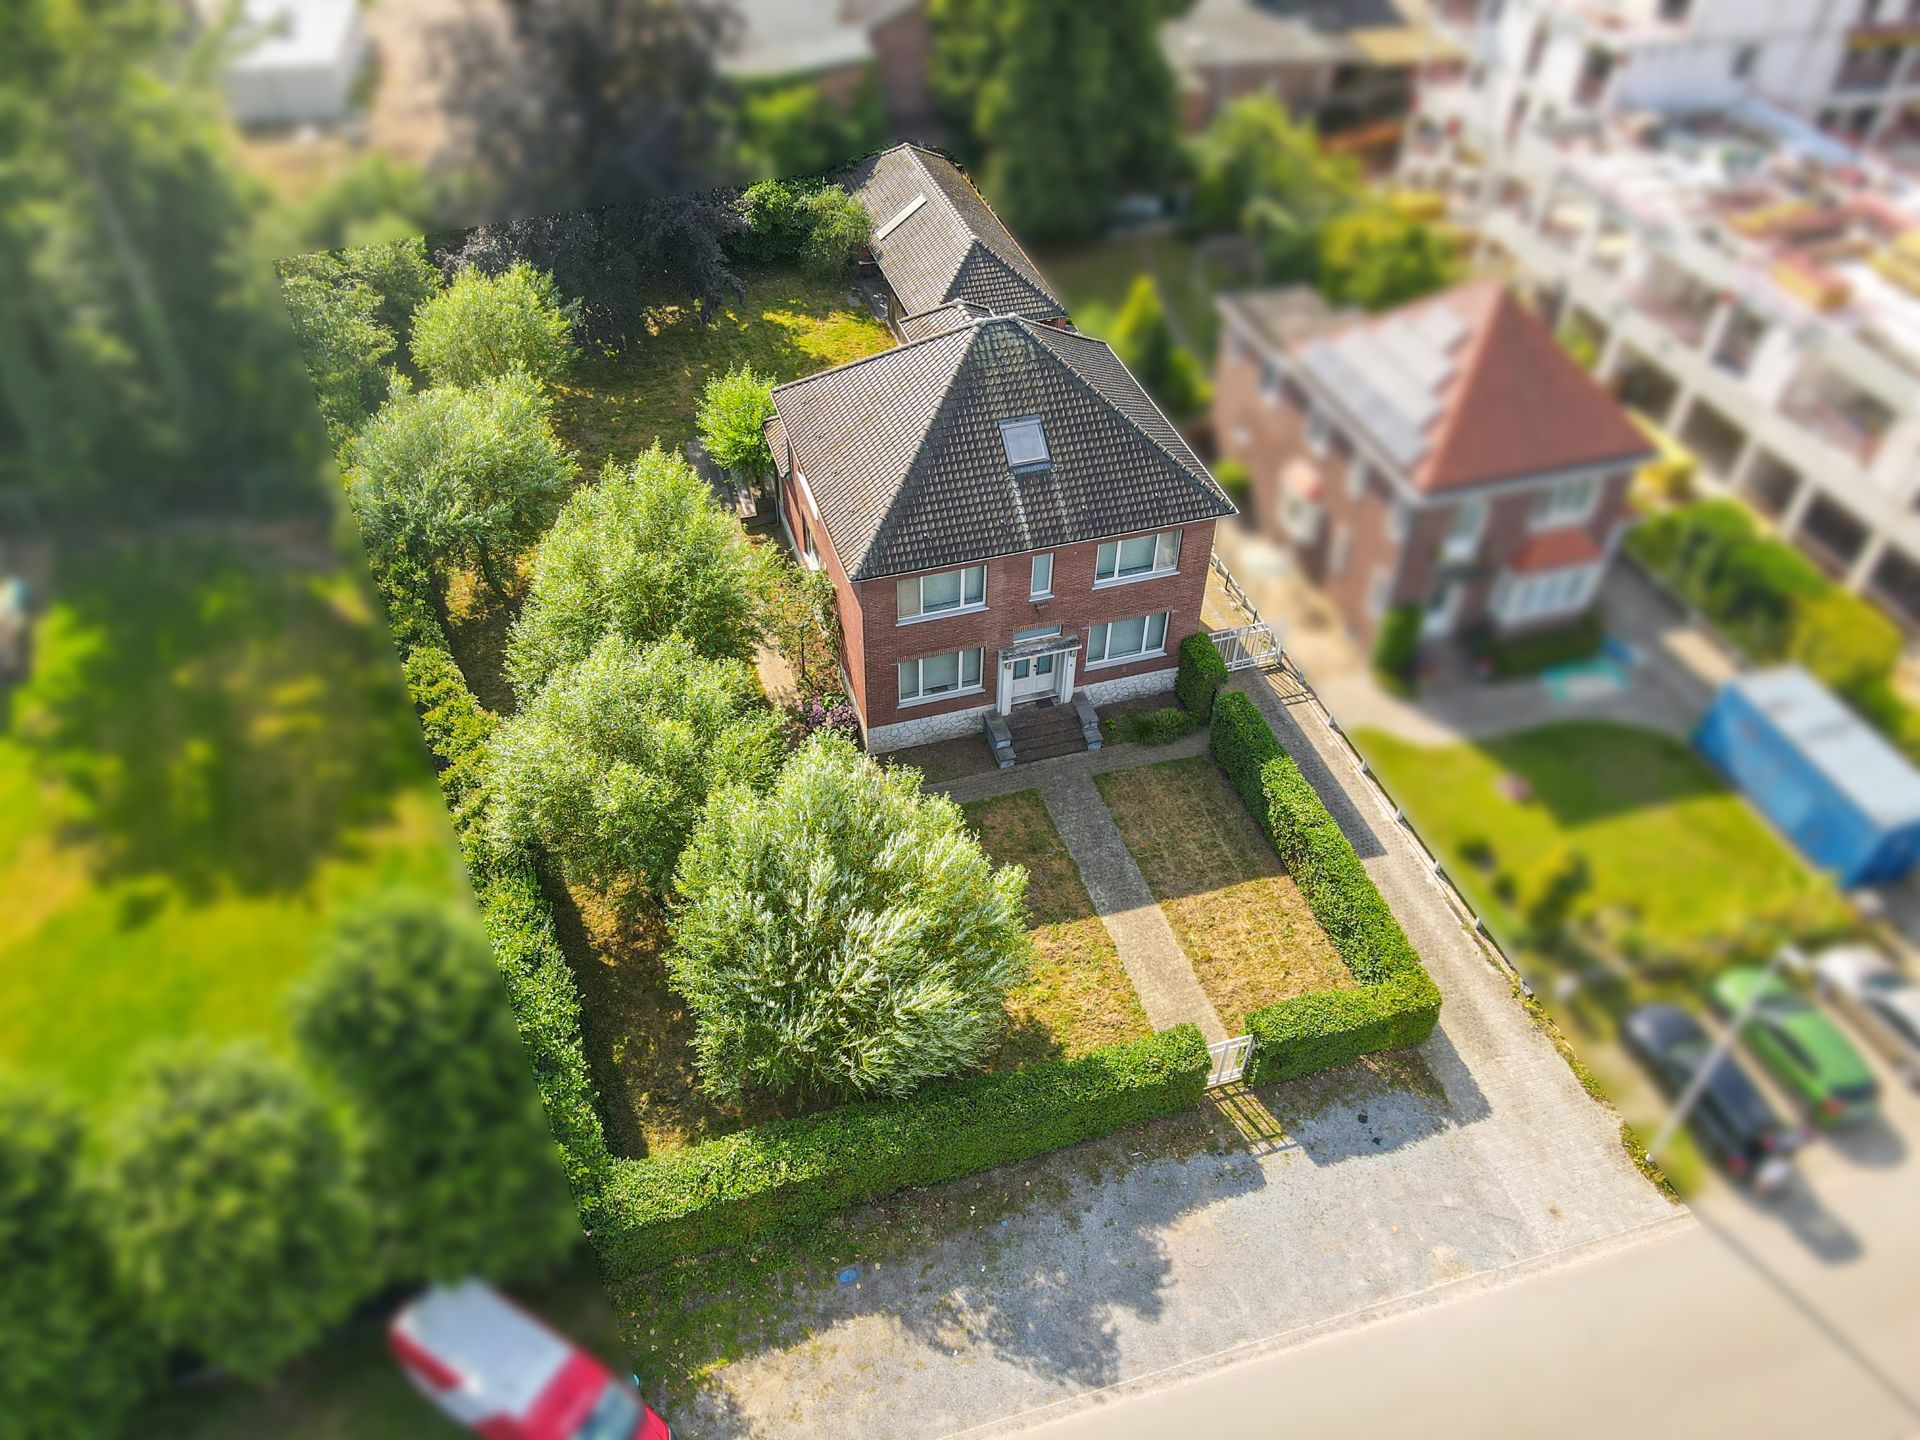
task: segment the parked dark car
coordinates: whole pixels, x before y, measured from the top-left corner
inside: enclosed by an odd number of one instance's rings
[[[1730,1054],[1719,1060],[1686,1119],[1701,1148],[1736,1179],[1763,1189],[1771,1188],[1787,1178],[1786,1158],[1804,1137],[1781,1120],[1749,1075]],[[1676,1005],[1657,1003],[1637,1007],[1624,1018],[1622,1033],[1628,1048],[1641,1058],[1665,1092],[1676,1099],[1688,1089],[1713,1051],[1714,1041],[1693,1015]]]

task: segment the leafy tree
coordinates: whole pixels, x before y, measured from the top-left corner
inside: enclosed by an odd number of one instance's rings
[[[1109,342],[1134,376],[1177,418],[1192,415],[1206,407],[1209,387],[1191,353],[1177,343],[1154,278],[1144,273],[1136,277],[1114,325]]]
[[[735,166],[738,173],[755,179],[816,174],[884,145],[888,126],[878,87],[870,76],[849,100],[826,95],[818,85],[807,82],[750,89],[742,98],[739,111]]]
[[[410,344],[413,315],[443,288],[442,277],[427,255],[425,242],[417,236],[370,243],[340,252],[338,260],[346,276],[373,292],[377,300],[375,320],[392,334],[402,350]]]
[[[1003,50],[1002,33],[992,20],[999,0],[928,0],[927,10],[933,41],[928,76],[934,107],[948,128],[959,139],[961,152],[977,158],[981,151],[975,130],[980,93],[997,70]]]
[[[1191,213],[1195,228],[1207,232],[1238,230],[1259,243],[1269,273],[1281,279],[1309,279],[1315,273],[1321,229],[1334,217],[1356,205],[1363,190],[1358,170],[1352,160],[1326,156],[1311,125],[1294,121],[1278,98],[1262,94],[1240,98],[1222,109],[1191,149],[1195,177]]]
[[[834,586],[824,570],[807,569],[783,557],[771,566],[767,607],[769,628],[780,651],[794,669],[802,693],[812,695],[836,681],[841,639]]]
[[[772,381],[756,374],[750,366],[741,366],[708,378],[696,417],[703,445],[717,464],[759,478],[772,474],[773,462],[763,426],[775,414],[771,395]]]
[[[1354,304],[1372,312],[1383,310],[1429,295],[1451,283],[1458,274],[1458,260],[1448,239],[1433,227],[1384,209],[1369,209],[1342,215],[1329,222],[1321,234],[1319,284],[1323,295],[1333,304]]]
[[[294,1028],[305,1057],[348,1096],[366,1134],[368,1174],[384,1274],[451,1281],[473,1273],[502,1278],[538,1273],[579,1242],[579,1224],[556,1165],[486,937],[438,899],[388,893],[339,917],[324,945],[320,969],[294,997]]]
[[[837,184],[818,188],[805,197],[803,204],[807,225],[807,236],[802,252],[803,263],[808,272],[818,277],[829,279],[845,274],[871,235],[871,218],[860,202]]]
[[[120,1434],[147,1385],[156,1379],[158,1355],[130,1317],[88,1196],[75,1172],[84,1137],[75,1114],[52,1096],[15,1081],[0,1081],[0,1355],[0,1435],[13,1440],[110,1440]]]
[[[726,8],[683,0],[635,0],[612,6],[597,0],[551,0],[509,6],[503,16],[486,13],[444,28],[440,38],[462,83],[448,89],[451,171],[473,175],[483,193],[471,197],[477,213],[529,215],[570,212],[692,191],[713,181],[716,89],[712,57],[731,26]],[[582,293],[561,276],[566,293]]]
[[[646,335],[649,314],[656,306],[693,306],[705,320],[744,291],[728,256],[744,235],[745,223],[731,195],[707,192],[480,226],[466,233],[445,257],[454,272],[471,267],[495,275],[522,261],[551,274],[558,289],[580,304],[576,336],[587,343],[622,349]]]
[[[508,643],[507,671],[520,698],[529,698],[557,669],[582,661],[605,634],[618,634],[643,643],[680,631],[705,656],[747,658],[763,631],[759,605],[764,563],[758,550],[741,542],[737,522],[715,504],[710,491],[684,460],[655,446],[626,468],[608,463],[597,485],[580,488],[568,501],[533,556],[528,597]]]
[[[342,1318],[372,1281],[369,1219],[355,1157],[334,1115],[298,1072],[257,1048],[241,1046],[208,1056],[183,1053],[150,1062],[130,1103],[106,1134],[100,1196],[104,1231],[141,1318],[164,1344],[188,1349],[248,1379],[265,1380]]]
[[[239,507],[293,498],[316,505],[322,496],[305,461],[319,458],[310,392],[258,241],[262,191],[233,164],[207,50],[183,48],[179,8],[162,0],[10,4],[0,33],[0,147],[5,160],[5,223],[0,225],[0,273],[7,277],[0,317],[0,465],[45,492],[123,519],[137,509],[215,510],[230,517]]]
[[[539,844],[554,856],[569,880],[615,895],[636,878],[661,894],[710,791],[723,785],[761,786],[773,775],[782,744],[778,717],[762,702],[753,670],[743,660],[703,658],[685,637],[677,635],[647,645],[610,633],[580,663],[556,672],[523,709],[500,725],[492,744],[493,837],[505,849]]]
[[[378,297],[366,285],[346,279],[329,257],[313,257],[324,265],[307,265],[284,272],[283,295],[329,435],[336,447],[378,407],[387,390],[386,363],[397,348],[392,334],[378,322]]]
[[[801,1095],[902,1095],[935,1077],[959,1073],[980,1063],[1005,1023],[1004,996],[1026,973],[1032,953],[1025,926],[1026,873],[1018,867],[993,868],[950,799],[922,792],[916,771],[880,767],[839,736],[817,733],[788,763],[769,794],[735,787],[715,793],[681,860],[675,883],[682,900],[668,962],[670,984],[686,1000],[695,1022],[695,1050],[704,1089],[727,1101],[753,1089]]]
[[[521,261],[496,275],[470,268],[460,272],[446,290],[430,297],[413,316],[411,354],[416,367],[436,385],[472,386],[519,369],[541,383],[550,382],[562,376],[576,355],[572,331],[578,306],[560,301],[552,277]]]
[[[1899,659],[1902,638],[1894,623],[1867,601],[1834,587],[1819,596],[1797,598],[1788,655],[1832,688],[1845,692],[1890,674]]]
[[[503,587],[498,562],[543,532],[575,479],[578,466],[552,429],[547,401],[533,380],[517,372],[470,389],[438,388],[416,393],[399,384],[390,400],[347,445],[343,456],[348,497],[368,545],[382,555],[408,557],[444,582],[447,565],[473,562],[496,593]]]
[[[1556,332],[1556,338],[1571,359],[1584,371],[1592,372],[1599,359],[1599,343],[1590,326],[1577,312],[1570,311]]]
[[[289,232],[286,250],[338,251],[417,237],[432,224],[434,199],[419,168],[378,151],[369,151],[288,214]]]
[[[979,18],[993,24],[996,36],[986,44],[990,69],[978,93],[974,129],[989,155],[988,186],[1013,230],[1037,238],[1066,238],[1096,234],[1125,194],[1159,183],[1168,174],[1178,133],[1177,98],[1173,77],[1158,42],[1161,0],[1112,0],[1093,6],[1078,0],[1007,0]]]

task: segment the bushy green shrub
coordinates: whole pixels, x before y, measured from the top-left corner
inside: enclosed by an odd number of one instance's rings
[[[1540,632],[1505,637],[1490,628],[1475,628],[1461,637],[1470,654],[1487,665],[1496,680],[1531,676],[1551,667],[1589,659],[1598,653],[1605,639],[1605,625],[1597,612],[1589,612],[1567,623]]]
[[[436,385],[471,387],[519,371],[544,385],[560,378],[571,364],[578,349],[573,335],[579,312],[578,302],[562,302],[551,275],[520,261],[494,276],[473,268],[461,271],[446,290],[429,296],[412,318],[411,356],[416,367]]]
[[[769,476],[774,468],[764,428],[775,412],[771,394],[772,380],[756,374],[750,366],[739,366],[709,377],[695,418],[706,451],[717,465],[755,478]]]
[[[628,1272],[783,1227],[801,1226],[908,1186],[926,1186],[1049,1151],[1196,1105],[1203,1095],[1209,1060],[1204,1039],[1193,1025],[1182,1025],[1148,1038],[1106,1048],[1088,1056],[937,1085],[904,1100],[849,1105],[820,1115],[776,1122],[659,1156],[615,1162],[604,1195],[596,1240],[611,1269]]]
[[[1376,636],[1372,664],[1376,676],[1387,689],[1398,694],[1412,693],[1415,680],[1415,667],[1421,642],[1422,612],[1420,605],[1408,603],[1392,607],[1381,620]]]
[[[1231,502],[1244,514],[1248,511],[1251,498],[1251,475],[1246,465],[1237,459],[1229,457],[1217,461],[1211,468],[1211,473]]]
[[[1436,1024],[1441,997],[1401,928],[1323,802],[1279,744],[1252,701],[1235,691],[1217,701],[1212,729],[1212,752],[1269,838],[1359,988],[1302,995],[1250,1012],[1246,1024],[1255,1041],[1249,1083],[1277,1082],[1338,1065],[1380,1050],[1406,1048],[1424,1042]]]
[[[1131,711],[1116,716],[1108,723],[1112,736],[1118,742],[1154,746],[1167,744],[1193,733],[1199,726],[1199,721],[1186,710],[1170,706],[1147,711]]]
[[[1182,706],[1200,723],[1206,723],[1212,714],[1216,695],[1228,681],[1229,671],[1212,640],[1206,633],[1197,631],[1184,639],[1179,647],[1175,693]]]

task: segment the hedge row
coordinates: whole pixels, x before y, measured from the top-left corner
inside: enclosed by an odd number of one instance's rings
[[[1216,695],[1227,682],[1230,672],[1208,633],[1195,631],[1179,645],[1175,692],[1182,706],[1199,722],[1206,723],[1211,715]]]
[[[447,645],[444,630],[431,603],[430,581],[423,572],[396,565],[376,568],[376,578],[403,661],[403,671],[459,835],[469,875],[551,1131],[576,1200],[591,1226],[610,1159],[583,1046],[580,1001],[573,975],[554,933],[550,906],[530,863],[497,859],[480,840],[478,822],[484,795],[487,744],[496,720],[473,695]]]
[[[1216,702],[1211,737],[1212,752],[1269,838],[1358,987],[1299,996],[1251,1011],[1245,1023],[1255,1042],[1248,1083],[1281,1081],[1343,1064],[1370,1053],[1419,1045],[1432,1033],[1442,998],[1401,928],[1323,802],[1281,747],[1251,699],[1232,691]]]
[[[1202,1097],[1209,1066],[1208,1049],[1197,1027],[1182,1025],[1139,1041],[1108,1047],[1085,1057],[933,1085],[905,1100],[851,1104],[820,1115],[773,1122],[686,1149],[613,1162],[602,1196],[595,1240],[603,1261],[619,1271],[645,1267],[773,1230],[812,1224],[840,1210],[912,1186],[929,1185],[1032,1156],[1196,1106]]]

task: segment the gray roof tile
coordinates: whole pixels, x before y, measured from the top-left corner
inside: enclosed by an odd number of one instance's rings
[[[870,579],[1229,515],[1234,508],[1184,441],[1104,342],[1005,315],[986,319],[774,389],[775,408],[837,554],[852,579]],[[1038,416],[1051,454],[1046,468],[1013,472],[1002,445],[1002,421]]]
[[[928,311],[955,300],[970,301],[995,312],[1048,320],[1068,313],[1036,267],[958,167],[944,157],[910,144],[903,144],[866,159],[852,170],[844,182],[870,214],[876,231],[882,230],[920,196],[921,205],[869,245],[882,273],[909,313]]]

